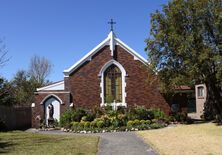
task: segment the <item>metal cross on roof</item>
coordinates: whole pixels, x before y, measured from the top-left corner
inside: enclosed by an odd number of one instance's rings
[[[107,23],[111,25],[111,29],[109,30],[113,31],[113,25],[117,23],[112,20],[114,19],[111,19],[110,22]]]

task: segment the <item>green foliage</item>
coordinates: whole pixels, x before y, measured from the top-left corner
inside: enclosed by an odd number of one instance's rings
[[[156,109],[145,109],[147,108],[140,106],[135,107],[137,108],[130,108],[127,114],[128,119],[131,120],[139,119],[140,120],[150,120],[156,118],[164,118],[165,116],[164,112],[160,111],[162,110]]]
[[[133,121],[131,120],[127,122],[127,127],[132,128],[133,126]]]
[[[140,122],[141,121],[137,119],[133,121],[133,126],[137,126],[141,124]]]
[[[84,121],[89,121],[90,122],[94,120],[95,118],[95,114],[94,116],[91,112],[87,112],[87,114],[80,119]]]
[[[97,126],[97,121],[93,121],[91,122],[90,123],[90,127],[92,128],[96,128]]]
[[[84,109],[80,108],[77,108],[73,109],[69,109],[66,111],[64,113],[61,117],[60,120],[60,126],[65,127],[65,126],[69,126],[70,123],[74,121],[79,122],[83,116],[86,116],[86,111]]]
[[[154,109],[152,110],[154,118],[157,119],[164,119],[166,117],[164,112],[159,109]]]
[[[146,121],[144,120],[140,120],[140,124],[146,124]]]
[[[0,77],[0,105],[2,105],[9,106],[14,104],[15,102],[15,100],[13,96],[12,95],[12,88],[10,83],[4,79],[5,78]]]
[[[165,126],[163,124],[153,123],[154,124],[150,124],[151,129],[155,129],[162,128]]]
[[[60,118],[60,126],[64,127],[69,126],[71,125],[69,124],[73,121],[72,116],[73,110],[72,109],[68,109],[68,110],[64,112],[62,116]]]
[[[151,121],[149,120],[145,120],[145,124],[149,125],[150,123],[151,125]]]
[[[79,122],[71,122],[71,125],[74,127],[78,127],[79,126]]]
[[[61,126],[65,127],[66,128],[71,128],[73,131],[78,132],[84,130],[84,132],[88,131],[99,132],[104,131],[102,130],[109,131],[116,130],[121,131],[125,131],[126,129],[131,130],[131,129],[135,130],[135,129],[139,130],[150,129],[150,124],[154,123],[159,124],[164,124],[164,120],[163,117],[166,116],[162,114],[162,111],[153,109],[149,110],[144,108],[136,107],[134,110],[138,116],[136,117],[140,118],[150,118],[150,115],[152,115],[152,119],[155,115],[157,119],[149,120],[138,119],[130,120],[129,121],[127,113],[128,114],[126,109],[119,111],[115,111],[111,110],[102,112],[104,113],[104,114],[96,118],[92,121],[87,121],[88,114],[92,115],[90,111],[87,112],[87,111],[81,108],[70,109],[65,112],[62,116],[60,122]],[[149,117],[148,117],[144,114],[149,114]],[[129,110],[133,111],[133,107]]]
[[[103,115],[104,113],[104,111],[98,106],[94,106],[92,109],[92,115],[96,118],[97,118]]]
[[[34,102],[34,92],[37,90],[35,89],[44,85],[41,85],[32,79],[31,79],[29,75],[26,71],[22,70],[18,70],[16,74],[12,81],[11,82],[11,86],[13,89],[12,95],[15,99],[16,104],[23,105],[29,105],[30,107],[30,103]]]
[[[84,128],[89,128],[90,126],[90,121],[89,123],[88,121],[84,123]]]
[[[221,58],[222,50],[222,5],[221,0],[173,0],[168,2],[168,4],[164,6],[161,11],[157,11],[151,15],[151,25],[150,36],[146,41],[147,45],[146,50],[148,54],[151,69],[157,71],[161,84],[161,88],[162,92],[171,94],[175,87],[182,85],[192,86],[197,83],[205,83],[208,90],[208,98],[205,106],[205,110],[209,110],[208,114],[213,113],[217,114],[222,122],[222,90],[221,86],[222,78],[222,56]]]
[[[177,114],[172,114],[174,115],[170,116],[174,118],[174,121],[182,122],[186,122],[187,118],[187,113],[175,113]]]
[[[110,116],[104,115],[100,118],[103,120],[104,124],[105,127],[109,127],[111,124],[111,119],[108,117]]]
[[[79,127],[84,128],[85,122],[84,121],[80,121],[79,123]]]
[[[101,119],[99,122],[98,120],[96,124],[98,128],[103,128],[104,127],[104,123]]]
[[[83,116],[86,116],[86,111],[84,109],[80,108],[75,108],[72,113],[72,121],[76,121],[79,122]]]

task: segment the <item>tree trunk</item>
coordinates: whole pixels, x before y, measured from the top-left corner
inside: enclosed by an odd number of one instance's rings
[[[221,91],[221,87],[217,85],[218,84],[214,81],[209,81],[211,82],[206,83],[207,91],[207,97],[204,108],[204,117],[209,119],[216,118],[221,124],[222,122],[222,102]]]

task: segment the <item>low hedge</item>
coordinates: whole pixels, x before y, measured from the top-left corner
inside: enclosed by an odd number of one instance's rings
[[[120,127],[111,124],[110,126],[105,126],[105,122],[101,118],[99,119],[95,119],[94,121],[90,122],[89,121],[83,122],[85,121],[77,122],[72,122],[71,125],[72,126],[71,128],[73,132],[91,131],[92,132],[107,132],[124,131],[133,131],[140,130],[155,129],[162,128],[166,126],[166,124],[162,123],[152,122],[148,120],[138,120],[138,119],[131,121],[133,120],[128,121],[126,126],[118,126]]]

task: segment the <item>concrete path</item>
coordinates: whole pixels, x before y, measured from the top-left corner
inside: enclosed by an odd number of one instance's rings
[[[99,155],[156,155],[156,153],[146,144],[133,132],[119,132],[115,133],[103,133],[98,135],[101,137],[101,142],[99,148]]]
[[[85,134],[78,134],[74,133],[64,132],[58,130],[48,131],[39,131],[31,129],[27,131],[30,132],[36,132],[46,134],[50,134],[69,135],[89,135],[98,136],[100,137],[100,141],[98,155],[157,155],[151,148],[151,147],[144,143],[142,139],[137,136],[134,132],[125,132],[105,133]]]

